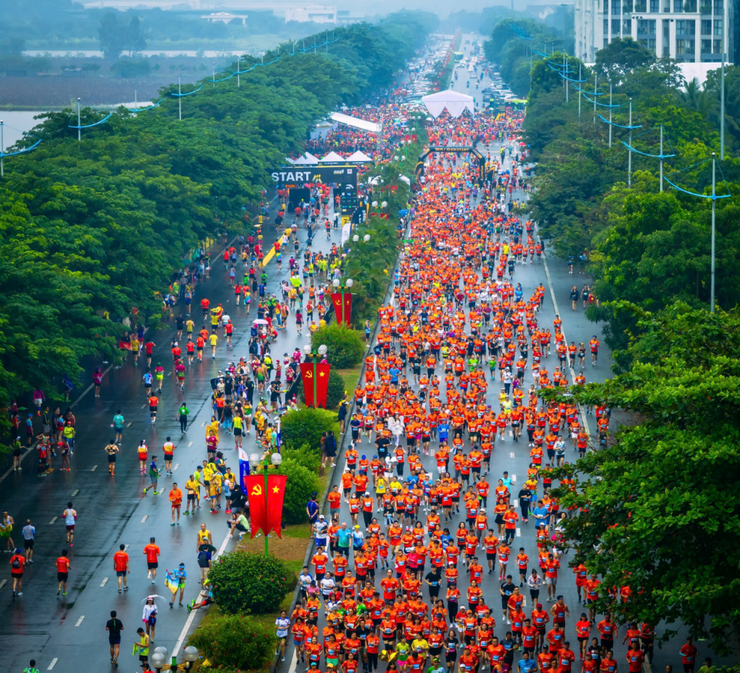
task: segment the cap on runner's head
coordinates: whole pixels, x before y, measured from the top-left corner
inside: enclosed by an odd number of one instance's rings
[[[540,603],[539,602],[536,606],[537,609],[542,609],[542,604]]]

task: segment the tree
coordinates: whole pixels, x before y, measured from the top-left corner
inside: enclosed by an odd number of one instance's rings
[[[591,573],[599,574],[603,587],[630,587],[629,600],[620,602],[611,592],[601,591],[597,611],[611,609],[621,622],[675,623],[661,637],[667,640],[682,623],[695,638],[708,638],[714,651],[728,654],[740,633],[740,580],[736,574],[740,556],[740,494],[733,488],[722,488],[740,479],[740,340],[740,311],[711,313],[677,302],[655,315],[632,304],[621,303],[620,308],[633,314],[636,326],[631,348],[632,369],[602,384],[591,384],[573,392],[580,403],[602,403],[632,419],[616,433],[613,444],[557,472],[575,479],[573,489],[559,489],[563,507],[575,512],[565,526],[566,543],[577,550],[571,565],[583,562]]]
[[[315,352],[320,345],[327,345],[327,358],[333,366],[342,369],[354,367],[360,362],[365,351],[365,345],[363,337],[355,330],[346,326],[334,323],[318,329],[311,335],[312,346]]]
[[[636,41],[629,37],[613,39],[607,46],[597,52],[595,65],[598,73],[615,83],[619,82],[628,74],[638,68],[650,65],[655,62],[656,58],[653,52]]]
[[[143,51],[146,47],[146,41],[139,17],[136,15],[132,15],[125,33],[125,47],[129,52],[130,57],[135,53]]]
[[[100,24],[98,32],[100,47],[106,58],[110,58],[117,59],[125,49],[126,43],[126,37],[125,32],[118,20],[118,12],[110,11],[104,13],[101,17]]]

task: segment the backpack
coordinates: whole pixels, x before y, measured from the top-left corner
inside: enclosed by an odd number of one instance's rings
[[[198,565],[201,567],[208,567],[209,555],[208,551],[203,550],[198,553]]]
[[[16,555],[16,557],[14,557],[11,564],[11,568],[15,570],[17,570],[21,568],[21,564],[19,559]]]

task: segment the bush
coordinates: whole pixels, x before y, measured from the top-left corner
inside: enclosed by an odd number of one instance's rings
[[[276,642],[274,631],[248,617],[240,615],[227,615],[213,612],[204,620],[202,624],[188,639],[188,644],[196,647],[204,657],[210,661],[213,667],[218,670],[259,670],[269,662],[275,650]]]
[[[321,452],[319,446],[313,447],[307,444],[303,444],[297,449],[293,449],[284,451],[284,458],[292,460],[302,465],[312,472],[318,473],[321,466]]]
[[[244,613],[262,614],[276,611],[291,587],[293,576],[282,561],[273,555],[267,556],[239,551],[235,551],[218,557],[209,572],[209,579],[212,583],[214,599],[224,612],[233,614]]]
[[[327,396],[327,409],[336,409],[345,396],[345,385],[343,377],[333,369],[331,369],[328,383]]]
[[[321,436],[326,432],[335,429],[336,415],[329,411],[323,409],[305,408],[291,411],[284,415],[281,422],[281,438],[284,446],[289,449],[298,449],[305,444],[317,449],[320,445]]]
[[[285,458],[278,472],[287,476],[286,486],[283,509],[283,523],[288,524],[299,524],[307,521],[306,506],[312,494],[320,490],[320,481],[317,473],[291,458]]]
[[[330,324],[315,331],[312,335],[312,347],[315,352],[322,343],[328,347],[327,358],[333,367],[341,369],[354,367],[361,361],[365,351],[365,344],[364,337],[358,332],[344,325]]]

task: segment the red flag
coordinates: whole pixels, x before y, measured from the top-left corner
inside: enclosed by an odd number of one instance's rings
[[[314,407],[314,364],[310,362],[305,362],[300,364],[301,375],[304,388],[305,403],[309,407]]]
[[[287,476],[283,475],[269,475],[268,480],[267,509],[267,525],[268,531],[274,531],[281,538],[282,519],[283,505]]]
[[[344,317],[343,310],[342,293],[336,292],[331,294],[331,296],[335,314],[337,324],[346,324],[346,320]]]
[[[412,142],[415,143],[417,142],[418,138],[417,134],[412,134]]]
[[[330,368],[330,364],[326,363],[316,365],[317,374],[316,389],[316,403],[318,407],[326,408],[328,388],[328,384]]]
[[[244,480],[249,503],[251,526],[251,537],[254,538],[257,532],[261,529],[266,536],[269,532],[269,522],[266,509],[266,500],[264,491],[265,481],[263,475],[252,475],[244,477]]]
[[[351,318],[352,300],[352,296],[351,292],[345,292],[343,296],[344,308],[344,323],[347,327],[351,327]]]

